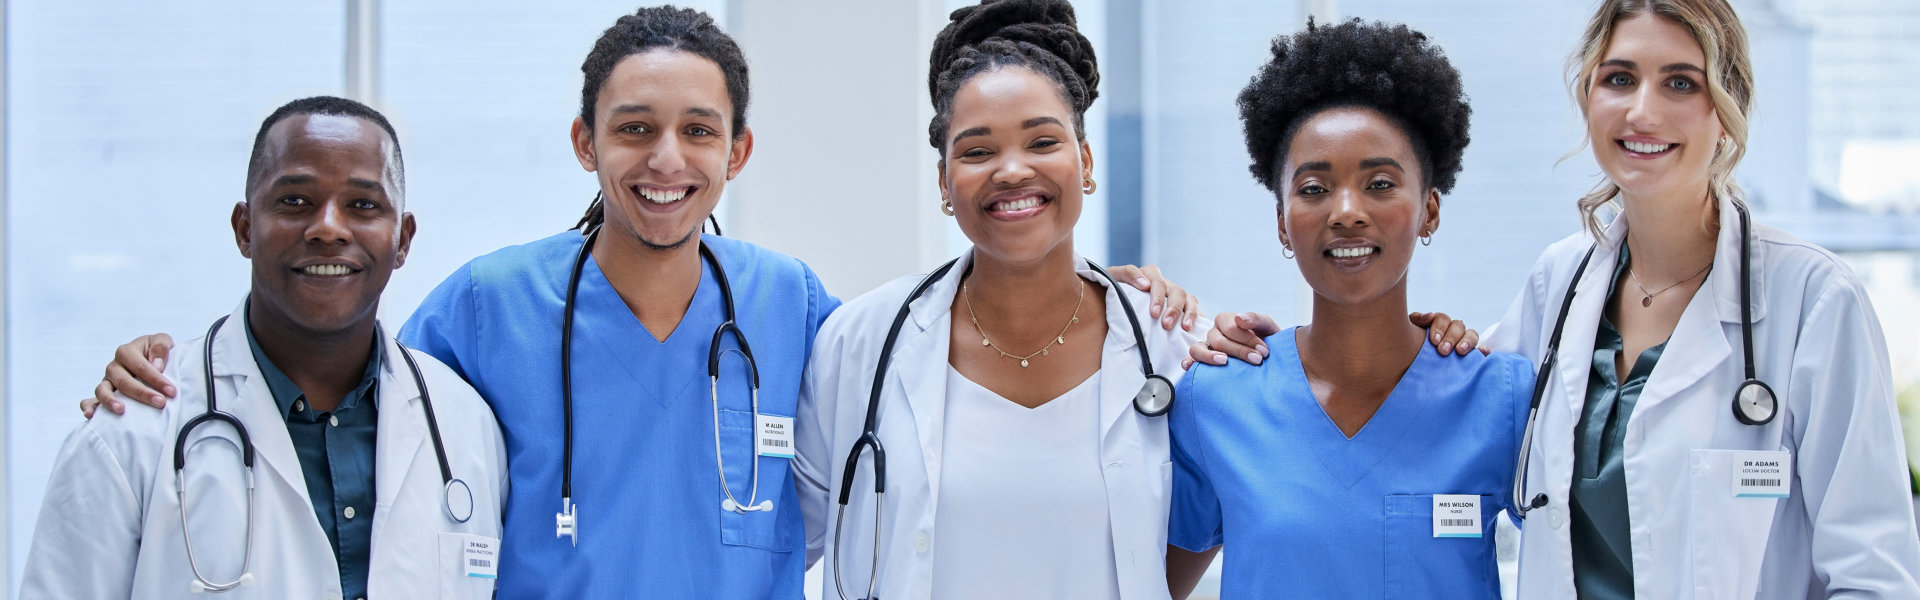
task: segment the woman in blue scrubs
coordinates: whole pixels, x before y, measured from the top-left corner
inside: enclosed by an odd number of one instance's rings
[[[1468,139],[1468,109],[1457,72],[1438,49],[1416,30],[1355,20],[1275,39],[1271,59],[1238,98],[1255,177],[1276,194],[1280,239],[1315,293],[1311,323],[1265,338],[1273,356],[1262,364],[1199,365],[1181,381],[1171,419],[1174,492],[1169,524],[1169,584],[1177,598],[1188,594],[1221,546],[1231,544],[1222,584],[1223,598],[1499,598],[1492,520],[1505,506],[1531,386],[1531,368],[1511,354],[1448,356],[1426,351],[1426,332],[1407,321],[1407,270],[1415,244],[1428,242],[1439,224],[1440,195],[1452,189]]]

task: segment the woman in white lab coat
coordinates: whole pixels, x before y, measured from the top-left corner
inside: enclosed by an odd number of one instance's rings
[[[181,425],[206,411],[204,338],[189,340],[164,373],[179,386],[178,398],[161,410],[130,402],[126,414],[92,419],[75,431],[58,454],[23,575],[22,598],[187,598],[197,578],[190,557],[209,581],[232,582],[247,563],[246,584],[211,597],[251,599],[341,598],[341,579],[327,533],[316,519],[289,429],[246,340],[244,307],[228,317],[213,340],[211,374],[219,408],[242,422],[256,450],[251,476],[242,464],[234,429],[214,422],[193,429],[186,453],[187,518],[190,534],[182,529],[179,489],[171,463]],[[410,351],[427,387],[450,474],[472,492],[469,500],[457,484],[451,508],[466,520],[456,522],[443,502],[446,488],[420,390],[394,339],[385,336],[376,389],[379,405],[374,479],[376,494],[367,590],[372,598],[491,598],[493,591],[493,566],[469,562],[497,556],[505,491],[505,450],[493,413],[465,381],[431,356]],[[248,551],[248,483],[253,486],[250,561]],[[192,535],[191,555],[183,535]]]
[[[1520,597],[1887,597],[1920,597],[1920,546],[1910,502],[1909,478],[1884,339],[1861,282],[1832,253],[1767,226],[1750,225],[1732,171],[1746,149],[1753,83],[1746,32],[1725,0],[1608,0],[1590,22],[1576,59],[1572,88],[1584,115],[1591,151],[1607,178],[1579,203],[1589,230],[1556,243],[1543,255],[1517,301],[1486,343],[1542,361],[1558,328],[1562,332],[1545,381],[1520,497],[1530,506],[1520,549]],[[1778,402],[1735,403],[1735,393],[1750,376],[1770,387]],[[1612,203],[1620,214],[1604,226],[1595,213]],[[1743,318],[1751,321],[1751,358],[1743,338]]]
[[[809,531],[809,553],[826,555],[824,597],[867,597],[898,598],[1072,597],[1077,598],[1166,598],[1163,562],[1169,469],[1166,419],[1137,413],[1132,402],[1147,380],[1142,355],[1162,378],[1179,377],[1178,360],[1195,337],[1185,329],[1129,320],[1122,294],[1140,320],[1150,319],[1146,294],[1113,284],[1073,251],[1072,229],[1095,182],[1082,119],[1098,80],[1090,44],[1077,30],[1070,4],[1055,0],[998,2],[960,9],[935,43],[929,80],[936,112],[929,139],[940,152],[941,206],[975,245],[911,303],[898,325],[895,318],[922,277],[902,278],[842,305],[824,324],[815,342],[796,422],[798,480],[809,523],[825,522],[824,531]],[[885,452],[885,496],[873,494],[879,461],[863,447],[859,469],[847,473],[844,461],[864,432],[868,402],[883,348],[890,350],[888,372],[879,380],[877,437]],[[844,489],[851,492],[843,512],[837,502]]]
[[[1585,119],[1588,141],[1606,179],[1578,203],[1588,229],[1548,248],[1516,301],[1485,341],[1490,350],[1521,353],[1541,365],[1538,408],[1515,495],[1526,511],[1520,554],[1519,598],[1651,598],[1920,597],[1920,534],[1916,534],[1904,448],[1883,335],[1861,282],[1832,253],[1770,227],[1749,223],[1732,171],[1746,148],[1753,84],[1746,33],[1726,0],[1606,0],[1594,16],[1574,58],[1572,88]],[[1244,331],[1210,333],[1210,346],[1231,353],[1243,348]],[[1750,377],[1765,383],[1778,401],[1734,397]],[[1619,216],[1604,224],[1597,211],[1611,204]],[[1751,323],[1751,357],[1748,353],[1743,322]],[[1197,360],[1215,351],[1195,346]]]

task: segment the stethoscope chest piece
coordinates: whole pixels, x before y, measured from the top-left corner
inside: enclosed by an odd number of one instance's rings
[[[456,478],[445,483],[443,508],[450,519],[458,523],[467,523],[472,516],[474,507],[473,495],[470,488],[463,480]]]
[[[1153,417],[1164,415],[1169,411],[1174,399],[1174,386],[1164,377],[1157,374],[1146,375],[1146,380],[1141,389],[1136,395],[1133,402],[1137,411],[1144,416]]]
[[[1777,413],[1778,403],[1776,396],[1768,385],[1756,379],[1747,379],[1736,392],[1733,402],[1733,411],[1737,419],[1748,425],[1763,425],[1771,422]]]

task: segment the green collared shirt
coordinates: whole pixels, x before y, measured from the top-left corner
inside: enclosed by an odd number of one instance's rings
[[[359,384],[342,398],[333,411],[318,411],[309,405],[302,390],[264,354],[253,335],[249,321],[245,331],[251,351],[283,416],[298,457],[314,513],[334,552],[345,599],[365,598],[366,592],[375,501],[375,465],[377,410],[377,385],[384,352],[381,344],[376,340]]]

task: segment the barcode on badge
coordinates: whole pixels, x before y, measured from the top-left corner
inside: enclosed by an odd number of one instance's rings
[[[1476,526],[1476,523],[1471,519],[1440,519],[1440,525],[1444,527],[1471,527]]]
[[[1740,481],[1742,486],[1755,486],[1776,487],[1781,485],[1781,479],[1760,479],[1742,478]]]
[[[764,441],[765,445],[776,447],[790,447],[790,443],[785,440],[769,439]]]
[[[490,560],[480,559],[469,559],[468,563],[470,567],[483,568],[489,568],[493,566]]]

